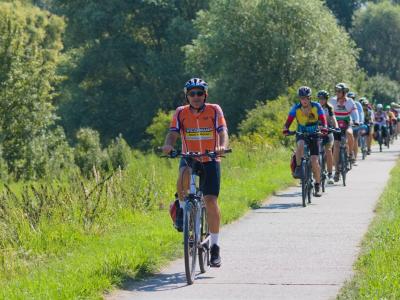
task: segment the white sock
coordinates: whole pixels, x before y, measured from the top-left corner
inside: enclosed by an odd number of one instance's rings
[[[211,245],[211,246],[215,244],[216,245],[218,245],[218,241],[219,233],[210,233]]]

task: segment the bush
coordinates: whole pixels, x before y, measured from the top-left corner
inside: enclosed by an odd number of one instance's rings
[[[108,169],[117,170],[118,168],[122,169],[126,169],[128,165],[131,155],[131,149],[127,143],[123,138],[121,134],[114,140],[113,140],[107,148],[108,159],[110,167],[106,168]]]
[[[395,102],[400,101],[400,85],[398,82],[390,80],[387,76],[380,75],[368,78],[367,87],[367,94],[374,100],[380,103],[385,104],[389,104],[394,101]]]
[[[292,103],[289,96],[281,96],[274,100],[270,100],[263,103],[261,102],[257,103],[256,108],[253,109],[247,112],[246,118],[239,125],[240,138],[243,142],[247,141],[257,143],[257,144],[266,143],[271,146],[283,145],[288,146],[291,140],[286,138],[282,135],[282,129],[285,122]]]
[[[148,142],[149,147],[153,148],[154,149],[163,145],[164,143],[165,138],[169,130],[170,122],[174,113],[174,111],[165,112],[161,110],[159,110],[157,114],[153,119],[150,126],[146,129],[146,133],[150,136],[150,140]]]
[[[80,169],[83,174],[88,177],[91,176],[94,166],[97,170],[101,168],[106,157],[101,148],[100,143],[99,133],[93,129],[87,128],[81,128],[77,133],[77,143],[75,148],[74,153],[75,162]]]

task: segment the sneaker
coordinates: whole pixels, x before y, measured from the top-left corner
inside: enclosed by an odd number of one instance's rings
[[[358,164],[356,160],[355,160],[352,162],[353,166],[358,166]]]
[[[302,177],[302,170],[301,166],[296,166],[295,170],[293,174],[293,177],[297,179],[301,179]]]
[[[340,179],[340,173],[339,172],[335,172],[334,178],[334,182],[338,182]]]
[[[218,245],[215,244],[211,246],[210,253],[211,258],[210,261],[210,266],[213,267],[220,267],[221,265],[221,258],[219,252],[220,254],[220,249]]]
[[[367,155],[370,155],[371,153],[371,149],[368,149],[367,151]]]
[[[328,178],[327,183],[330,184],[334,184],[334,180],[332,174],[328,174]]]
[[[319,183],[315,183],[314,188],[314,196],[317,197],[321,197],[322,195],[320,189],[320,185]]]
[[[178,207],[175,221],[175,227],[178,232],[183,232],[183,209],[180,207]]]

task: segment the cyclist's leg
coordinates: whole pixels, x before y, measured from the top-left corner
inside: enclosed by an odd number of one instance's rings
[[[368,152],[371,152],[372,139],[373,135],[373,129],[372,125],[367,125],[368,129],[367,142],[367,146]]]
[[[358,144],[359,134],[359,127],[355,129],[353,129],[354,145],[352,149],[352,151],[354,154],[354,159],[357,160],[358,151],[359,149],[358,150],[359,146]]]
[[[192,170],[190,166],[186,166],[181,163],[180,166],[179,170],[179,174],[177,182],[177,189],[178,197],[180,202],[183,202],[185,197],[187,196],[187,191],[189,190],[190,186],[190,178]]]
[[[333,155],[332,151],[333,141],[333,136],[331,135],[330,139],[329,137],[329,141],[325,146],[325,156],[326,160],[327,170],[329,174],[332,174],[333,170]]]
[[[335,133],[334,136],[334,144],[333,155],[335,168],[335,172],[338,173],[339,171],[339,153],[340,149],[341,133]]]
[[[309,144],[311,159],[311,164],[314,178],[316,183],[320,185],[321,179],[321,173],[319,161],[319,142],[320,144],[319,138],[312,138],[310,141],[310,146]]]
[[[298,137],[296,138],[297,142],[297,147],[295,155],[296,155],[296,165],[299,166],[301,165],[301,161],[303,156],[304,156],[304,140],[300,137]]]
[[[376,141],[378,137],[379,125],[380,124],[374,124],[374,131],[373,129],[374,133],[373,137]]]
[[[203,197],[205,202],[207,215],[207,219],[210,233],[211,255],[211,260],[210,262],[212,266],[220,266],[221,262],[218,243],[220,224],[220,209],[217,201],[218,199],[220,188],[220,163],[215,161],[203,163],[203,170],[200,177],[200,188],[202,191],[204,196]]]
[[[352,157],[353,159],[353,151],[355,142],[354,140],[353,131],[351,127],[347,128],[346,132],[348,147],[348,155]]]

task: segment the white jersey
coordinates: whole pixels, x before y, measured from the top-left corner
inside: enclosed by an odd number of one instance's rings
[[[342,104],[340,104],[336,97],[334,97],[330,99],[330,103],[333,107],[335,116],[339,124],[339,127],[347,127],[354,123],[359,123],[359,115],[356,104],[355,103],[351,98],[346,98],[345,102]]]

